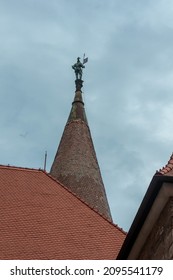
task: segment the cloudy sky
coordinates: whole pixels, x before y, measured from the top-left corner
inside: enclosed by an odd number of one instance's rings
[[[70,111],[75,89],[74,82],[75,78],[71,66],[76,60],[76,56],[82,56],[84,52],[89,58],[83,77],[84,81],[84,97],[86,111],[96,151],[112,212],[114,222],[124,229],[128,230],[155,171],[166,164],[173,150],[173,10],[173,0],[165,0],[72,0],[0,0],[0,98],[0,163],[24,167],[43,168],[45,150],[48,152],[47,170],[49,171],[66,122]]]

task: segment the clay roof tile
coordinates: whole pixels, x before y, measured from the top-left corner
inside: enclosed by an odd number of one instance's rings
[[[173,176],[173,153],[168,161],[168,163],[163,167],[159,170],[159,173],[163,175],[172,176]]]
[[[0,165],[0,189],[1,193],[0,200],[0,211],[1,221],[0,242],[1,246],[0,255],[0,259],[115,259],[126,236],[125,232],[116,225],[114,225],[82,201],[64,186],[54,179],[47,173],[42,170],[25,168],[22,168]]]

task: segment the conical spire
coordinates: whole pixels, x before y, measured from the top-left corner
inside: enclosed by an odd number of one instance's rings
[[[62,183],[80,198],[84,201],[91,207],[98,211],[102,215],[109,220],[112,221],[111,215],[106,195],[105,190],[100,171],[93,144],[91,135],[86,116],[84,107],[84,103],[82,97],[82,93],[81,89],[83,80],[77,79],[76,82],[76,90],[75,95],[70,114],[65,127],[57,152],[53,163],[51,168],[50,173],[53,177]]]
[[[87,125],[87,118],[85,113],[84,104],[82,96],[82,92],[81,89],[83,82],[82,80],[77,80],[75,81],[76,85],[76,90],[74,100],[72,104],[71,112],[70,113],[67,123],[74,120],[81,120],[85,122]]]

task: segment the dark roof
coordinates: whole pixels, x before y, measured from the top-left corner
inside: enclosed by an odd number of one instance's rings
[[[0,166],[0,215],[1,219],[0,240],[0,259],[115,259],[120,249],[125,237],[125,233],[117,226],[108,221],[82,201],[64,186],[55,180],[48,174],[41,170],[21,168],[5,166]]]
[[[120,251],[118,255],[117,259],[123,260],[127,259],[136,240],[148,215],[155,200],[158,195],[163,184],[164,183],[173,183],[173,177],[171,176],[165,176],[160,173],[157,172],[153,177],[153,178],[150,184],[141,204],[136,215],[128,233]]]
[[[108,220],[112,221],[110,210],[100,170],[95,151],[89,127],[87,121],[82,96],[82,92],[78,90],[75,94],[74,100],[72,104],[72,108],[66,125],[53,163],[51,168],[50,173],[53,177],[62,183],[92,207],[96,209],[99,213],[105,216]]]

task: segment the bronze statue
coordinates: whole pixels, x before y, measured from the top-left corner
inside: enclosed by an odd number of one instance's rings
[[[86,68],[85,67],[83,64],[83,63],[80,62],[80,56],[79,58],[78,56],[77,61],[72,67],[74,69],[76,77],[76,80],[82,80],[82,68]]]

